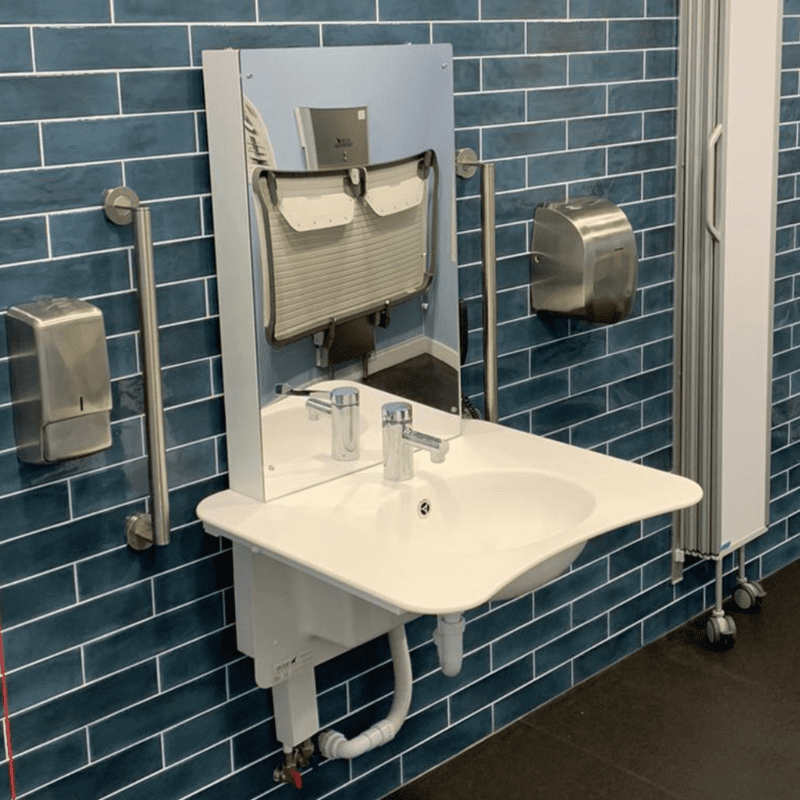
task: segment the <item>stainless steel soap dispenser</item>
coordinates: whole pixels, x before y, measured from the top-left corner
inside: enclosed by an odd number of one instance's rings
[[[112,407],[109,365],[102,311],[89,303],[75,298],[52,298],[10,307],[6,316],[14,426],[19,459],[26,463],[46,464],[91,454],[111,446],[110,411]]]

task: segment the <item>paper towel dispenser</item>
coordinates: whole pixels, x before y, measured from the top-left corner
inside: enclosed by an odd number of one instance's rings
[[[612,323],[623,319],[630,310],[635,292],[638,261],[635,238],[630,223],[622,210],[608,200],[594,197],[585,197],[564,202],[542,204],[535,211],[531,251],[531,303],[534,311],[544,311],[581,318],[595,323]]]
[[[109,366],[102,311],[89,303],[75,298],[53,298],[8,308],[6,319],[15,436],[20,460],[29,463],[45,464],[88,455],[111,446],[110,411],[112,407]]]

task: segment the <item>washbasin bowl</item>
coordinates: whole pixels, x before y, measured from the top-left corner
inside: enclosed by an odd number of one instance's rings
[[[624,525],[695,504],[702,498],[702,488],[686,478],[479,420],[463,420],[462,435],[452,440],[445,463],[432,464],[425,452],[415,452],[415,476],[407,482],[386,481],[380,464],[265,503],[229,490],[205,498],[196,511],[209,533],[226,536],[238,543],[396,613],[445,614],[476,607],[489,600],[504,599],[534,589],[567,569],[591,538]]]

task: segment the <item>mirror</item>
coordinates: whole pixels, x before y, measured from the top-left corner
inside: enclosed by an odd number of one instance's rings
[[[399,396],[413,403],[414,428],[445,439],[460,434],[459,324],[454,219],[455,188],[452,53],[450,44],[396,46],[203,51],[203,62],[217,266],[231,488],[258,499],[269,500],[382,462],[380,405]],[[326,391],[343,384],[357,386],[360,397],[361,451],[358,461],[334,461],[331,456],[330,419],[310,422],[304,397],[277,392],[277,386]]]

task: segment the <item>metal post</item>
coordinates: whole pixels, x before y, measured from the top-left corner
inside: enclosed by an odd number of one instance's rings
[[[495,164],[490,162],[482,163],[481,203],[482,253],[483,331],[485,372],[484,381],[485,417],[488,421],[498,422],[498,378],[497,355],[497,293],[496,270],[495,213]]]
[[[151,214],[149,207],[140,206],[137,194],[126,187],[119,187],[106,192],[104,209],[109,220],[119,225],[133,224],[133,228],[139,297],[144,389],[149,465],[150,502],[151,514],[132,514],[126,521],[126,532],[128,543],[133,549],[141,550],[153,545],[167,545],[170,539],[169,508],[163,409],[153,256]]]
[[[485,418],[493,422],[498,422],[497,320],[497,304],[495,218],[495,165],[491,162],[479,162],[475,151],[470,148],[461,148],[456,153],[456,175],[463,178],[472,178],[479,166],[482,170],[481,197],[482,275],[483,310],[484,388]]]

